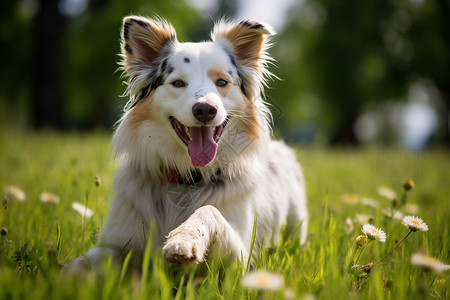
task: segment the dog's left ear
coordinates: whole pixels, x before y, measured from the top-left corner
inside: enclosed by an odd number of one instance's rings
[[[216,24],[212,33],[212,38],[213,42],[221,44],[230,54],[235,61],[235,63],[244,77],[245,83],[250,88],[260,86],[264,81],[265,76],[270,74],[266,68],[266,63],[272,59],[267,55],[267,50],[270,46],[268,37],[275,34],[274,29],[269,25],[261,22],[249,20],[245,20],[237,23],[230,23],[225,21],[221,21]],[[249,90],[242,91],[251,98],[256,95],[249,95]],[[252,82],[252,79],[257,79],[259,82]]]

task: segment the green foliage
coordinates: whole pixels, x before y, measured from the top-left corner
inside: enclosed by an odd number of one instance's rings
[[[440,104],[439,117],[443,123],[441,129],[446,130],[448,115],[450,89],[448,83],[450,54],[450,6],[446,3],[438,1],[353,1],[305,0],[291,8],[286,27],[276,38],[276,44],[272,51],[277,61],[278,68],[272,70],[284,81],[275,81],[268,93],[271,99],[285,109],[283,113],[275,116],[287,136],[294,140],[301,140],[311,141],[318,138],[318,133],[325,133],[339,143],[354,142],[353,130],[357,117],[364,112],[371,111],[388,101],[405,100],[408,96],[408,89],[415,81],[429,79],[441,95],[432,100]],[[386,135],[385,142],[392,143],[396,141]],[[448,130],[440,138],[448,136]],[[293,125],[297,127],[295,131],[291,129]]]
[[[160,16],[169,19],[177,29],[178,38],[183,41],[194,29],[199,20],[198,12],[185,1],[158,1],[134,0],[130,1],[108,0],[106,1],[87,1],[87,8],[76,15],[56,15],[64,18],[62,36],[61,65],[44,67],[60,69],[61,87],[54,81],[54,89],[62,88],[63,92],[60,102],[63,110],[58,113],[64,116],[64,127],[86,129],[91,129],[101,125],[108,128],[112,127],[127,100],[119,98],[126,89],[121,80],[121,73],[117,73],[120,49],[120,33],[123,17],[130,14],[135,14],[153,17]],[[40,56],[36,55],[36,43],[38,38],[37,19],[41,0],[35,1],[8,1],[0,3],[0,42],[7,47],[0,48],[0,54],[5,58],[4,65],[5,72],[0,73],[0,126],[26,127],[32,124],[32,89],[36,79],[30,75],[41,70],[35,70]],[[55,78],[46,78],[46,80],[55,80]]]
[[[2,132],[0,136],[2,147],[0,158],[0,188],[15,184],[25,192],[26,198],[23,202],[6,192],[0,214],[0,225],[2,232],[0,239],[0,299],[7,299],[197,299],[201,298],[226,299],[301,299],[313,295],[318,299],[347,299],[358,298],[381,299],[432,298],[445,299],[449,297],[448,284],[450,273],[435,274],[410,264],[410,254],[420,250],[449,264],[450,210],[448,203],[449,187],[445,182],[449,175],[450,163],[448,152],[438,150],[418,153],[405,152],[391,149],[329,150],[318,148],[298,148],[298,158],[303,164],[307,186],[310,221],[307,243],[301,248],[296,237],[282,229],[280,243],[261,248],[257,252],[255,269],[270,271],[281,276],[285,283],[279,290],[263,292],[244,288],[242,284],[243,265],[225,257],[212,257],[204,264],[193,267],[173,265],[165,262],[159,252],[150,255],[150,242],[141,267],[132,266],[129,253],[123,253],[124,265],[114,266],[110,260],[105,261],[100,272],[89,272],[84,278],[62,275],[61,267],[93,246],[92,237],[97,235],[104,221],[109,204],[115,165],[109,161],[109,136],[102,132],[91,134],[72,134]],[[419,204],[418,215],[427,222],[430,231],[413,233],[401,246],[381,264],[375,264],[409,232],[398,220],[387,217],[381,212],[384,207],[392,207],[392,201],[377,195],[378,186],[391,187],[401,196],[404,178],[413,177],[416,185],[408,194],[407,204]],[[357,281],[347,268],[353,254],[355,238],[361,233],[356,214],[371,215],[373,224],[387,232],[386,243],[372,242],[358,261],[362,264],[375,263],[368,275]],[[82,217],[70,206],[74,202],[81,202],[96,212],[92,218]],[[39,200],[43,191],[54,193],[60,197],[59,203],[45,203]],[[371,198],[380,205],[376,208],[364,205],[361,200],[363,196]],[[349,193],[357,194],[359,201],[349,202],[342,196]],[[348,228],[347,218],[354,224],[354,229]]]

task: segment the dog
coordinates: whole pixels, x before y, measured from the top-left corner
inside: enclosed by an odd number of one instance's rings
[[[103,256],[108,255],[117,260],[124,251],[132,250],[133,257],[142,257],[146,248],[147,237],[152,236],[152,251],[162,251],[162,256],[169,262],[202,263],[209,253],[223,255],[230,253],[232,258],[253,262],[262,241],[271,237],[276,240],[283,225],[290,227],[299,226],[299,244],[305,243],[308,219],[303,174],[294,152],[282,142],[271,140],[271,115],[267,105],[262,99],[263,88],[272,75],[267,68],[272,59],[267,51],[271,45],[269,39],[275,32],[268,24],[251,20],[235,22],[223,20],[216,23],[211,34],[211,41],[196,43],[179,43],[173,27],[163,19],[128,16],[123,19],[121,38],[121,65],[127,80],[127,94],[129,99],[113,136],[113,147],[116,158],[120,161],[114,181],[115,192],[111,208],[96,246],[70,263],[67,268],[75,272],[89,268],[99,269]],[[251,245],[254,224],[256,224],[255,245],[251,252]]]

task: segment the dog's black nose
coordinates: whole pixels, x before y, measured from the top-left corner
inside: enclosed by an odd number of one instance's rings
[[[207,103],[202,102],[198,102],[192,107],[192,111],[195,118],[201,122],[205,123],[211,120],[216,116],[217,112],[217,108],[214,106]]]

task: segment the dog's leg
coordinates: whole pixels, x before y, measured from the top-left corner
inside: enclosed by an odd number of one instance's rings
[[[63,271],[68,273],[75,274],[82,274],[88,270],[92,269],[95,270],[100,269],[101,263],[103,258],[107,256],[111,256],[114,262],[118,257],[118,251],[114,249],[106,247],[95,247],[87,252],[83,255],[74,259],[68,264],[63,267]]]
[[[168,234],[167,239],[162,250],[164,259],[173,262],[188,262],[199,263],[203,261],[206,256],[211,243],[215,242],[221,253],[224,254],[230,250],[234,256],[240,258],[242,254],[245,263],[248,258],[248,254],[244,247],[243,243],[240,237],[225,219],[218,209],[211,205],[207,205],[198,209],[183,223]]]

